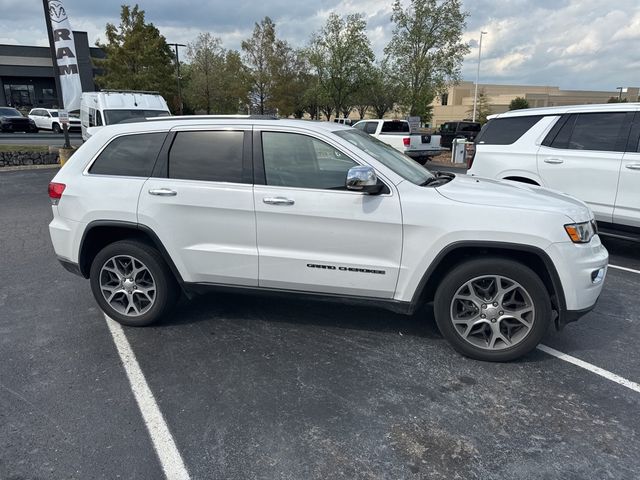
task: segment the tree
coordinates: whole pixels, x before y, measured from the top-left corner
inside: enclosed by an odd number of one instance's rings
[[[309,66],[303,51],[294,49],[286,41],[277,41],[275,47],[275,59],[272,66],[272,95],[268,105],[277,110],[279,115],[285,117],[292,115],[301,119],[305,110],[305,95],[312,77],[309,71]]]
[[[235,51],[227,51],[222,47],[221,40],[208,33],[201,33],[194,42],[190,43],[187,48],[187,56],[190,62],[187,71],[189,81],[186,90],[190,106],[198,110],[204,110],[208,114],[238,113],[248,101],[249,84],[248,73],[241,61],[239,53]]]
[[[399,88],[395,83],[389,70],[386,62],[382,62],[381,64],[371,69],[371,80],[368,85],[367,92],[370,103],[375,113],[376,118],[383,118],[386,113],[392,110],[399,99]]]
[[[530,106],[528,102],[525,98],[520,97],[516,97],[510,102],[509,106],[509,110],[525,109],[530,108]]]
[[[164,37],[152,23],[145,23],[145,12],[136,5],[132,8],[127,5],[122,5],[121,16],[121,22],[118,27],[108,22],[106,26],[106,43],[95,42],[97,46],[105,52],[107,58],[97,61],[98,66],[102,69],[103,73],[96,77],[96,83],[101,88],[159,91],[165,98],[171,101],[175,93],[175,75],[174,56]]]
[[[267,16],[259,23],[255,23],[252,36],[248,39],[242,42],[242,50],[244,54],[244,62],[248,66],[253,86],[252,91],[252,102],[259,114],[265,114],[268,106],[268,102],[273,94],[273,82],[274,64],[276,60],[276,53],[277,47],[276,42],[275,23]]]
[[[469,47],[462,40],[462,34],[466,26],[467,12],[461,11],[461,0],[411,0],[408,8],[404,10],[400,0],[394,0],[391,20],[395,25],[391,41],[384,50],[395,79],[400,88],[400,104],[412,115],[422,116],[424,121],[430,117],[430,105],[436,95],[445,90],[447,86],[459,82],[463,58],[469,51]]]
[[[476,107],[476,116],[475,120],[480,123],[483,124],[487,122],[487,117],[492,114],[492,111],[489,103],[489,99],[483,88],[479,93],[477,98]],[[473,108],[470,108],[467,112],[468,116],[473,116]]]
[[[374,58],[369,39],[366,34],[366,23],[361,14],[352,14],[342,18],[335,13],[331,13],[325,25],[317,32],[313,34],[307,51],[310,64],[313,68],[318,80],[323,95],[328,102],[322,109],[329,120],[333,110],[338,114],[352,111],[354,96],[362,79],[366,78],[366,74]]]

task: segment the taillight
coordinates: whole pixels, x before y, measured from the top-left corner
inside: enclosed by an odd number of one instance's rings
[[[403,140],[404,147],[409,147],[410,145],[410,137],[404,137]]]
[[[472,167],[476,152],[477,149],[475,144],[469,146],[467,150],[467,168],[470,169]]]
[[[48,187],[48,194],[50,198],[52,205],[57,205],[67,185],[61,183],[51,182]]]

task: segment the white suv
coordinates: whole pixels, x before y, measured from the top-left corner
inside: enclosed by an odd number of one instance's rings
[[[478,176],[513,180],[546,187],[570,194],[586,202],[594,212],[602,233],[640,240],[640,104],[636,103],[572,106],[537,109],[518,110],[492,116],[476,139],[476,153],[469,173]]]
[[[61,169],[48,188],[54,214],[49,230],[56,254],[66,269],[89,278],[96,301],[107,315],[126,325],[148,325],[168,312],[182,290],[188,296],[203,289],[245,289],[342,298],[409,314],[425,303],[432,302],[440,331],[459,352],[483,360],[510,360],[534,349],[552,322],[561,327],[593,308],[601,291],[609,257],[595,230],[592,213],[584,203],[565,195],[525,185],[444,174],[436,176],[387,145],[358,130],[333,123],[239,117],[171,117],[141,123],[105,127],[90,138]]]
[[[63,129],[58,117],[58,110],[54,109],[36,108],[29,112],[28,117],[34,121],[38,129],[52,130],[53,133],[61,133]],[[72,112],[69,116],[68,131],[80,131],[81,125],[79,116]]]

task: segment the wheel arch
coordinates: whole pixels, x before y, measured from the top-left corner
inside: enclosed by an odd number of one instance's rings
[[[135,239],[155,248],[161,255],[182,288],[183,284],[183,279],[163,244],[159,238],[152,229],[144,225],[132,222],[118,221],[109,221],[98,220],[89,223],[83,234],[80,245],[79,251],[78,262],[80,273],[86,278],[88,278],[92,262],[98,252],[106,246],[120,240],[131,239]]]
[[[524,264],[530,268],[539,276],[546,287],[552,301],[553,308],[560,314],[566,310],[565,296],[561,281],[554,264],[546,252],[538,247],[500,242],[472,241],[464,241],[451,244],[440,252],[428,268],[420,281],[411,301],[410,312],[414,312],[421,304],[432,301],[439,283],[451,269],[468,259],[480,256],[494,256],[514,260]]]

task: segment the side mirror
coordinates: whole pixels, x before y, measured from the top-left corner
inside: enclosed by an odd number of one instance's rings
[[[371,194],[378,194],[382,189],[383,185],[378,183],[377,177],[373,168],[369,166],[357,166],[349,169],[347,173],[346,186],[348,190],[359,191]]]

